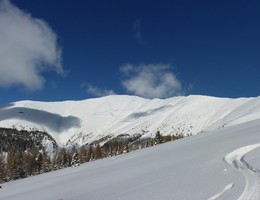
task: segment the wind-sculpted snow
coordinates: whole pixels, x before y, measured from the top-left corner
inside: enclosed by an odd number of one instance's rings
[[[260,97],[252,98],[244,98],[234,99],[199,96],[175,97],[167,99],[146,99],[133,96],[115,95],[99,98],[79,101],[47,102],[23,101],[12,103],[8,107],[0,109],[0,127],[12,128],[14,126],[20,126],[26,129],[36,128],[42,131],[46,131],[54,137],[60,145],[66,144],[69,140],[80,145],[111,136],[116,137],[123,134],[128,135],[134,135],[139,134],[143,137],[153,137],[158,130],[164,135],[193,135],[210,130],[238,124],[246,122],[260,118]]]
[[[150,110],[148,110],[144,112],[137,112],[133,113],[126,118],[126,120],[138,120],[140,118],[149,116],[154,115],[157,113],[164,111],[172,107],[173,106],[167,105],[164,106]]]
[[[52,130],[58,133],[60,133],[71,128],[76,127],[80,127],[80,119],[76,117],[72,116],[68,116],[64,117],[58,114],[47,112],[43,110],[39,110],[30,108],[20,107],[12,107],[10,108],[4,108],[0,109],[0,121],[2,121],[12,119],[17,119],[25,121],[30,122],[47,127]]]
[[[7,200],[18,200],[22,199],[31,200],[57,200],[61,199],[66,200],[128,200],[139,199],[156,200],[160,199],[165,200],[241,200],[255,199],[259,197],[258,188],[259,184],[257,171],[252,170],[251,158],[258,157],[254,153],[254,149],[260,142],[260,120],[256,120],[238,125],[223,128],[179,140],[121,155],[87,163],[75,168],[69,168],[3,184],[3,188],[0,192],[0,199]],[[250,153],[250,157],[246,156]]]

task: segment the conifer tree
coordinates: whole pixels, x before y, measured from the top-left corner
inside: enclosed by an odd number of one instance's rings
[[[72,157],[71,166],[73,166],[74,167],[79,166],[80,162],[79,158],[79,154],[76,152],[74,153],[73,153]]]
[[[68,158],[67,153],[65,148],[63,148],[65,147],[61,148],[57,155],[56,162],[58,169],[60,169],[68,166]]]
[[[43,155],[41,152],[37,155],[36,162],[37,170],[36,168],[37,173],[41,173],[42,169],[43,161]]]
[[[26,154],[26,158],[24,158],[25,163],[26,167],[25,167],[28,174],[29,175],[36,175],[38,173],[37,162],[38,150],[34,148],[29,148],[31,149],[28,149]]]
[[[163,138],[160,132],[161,131],[157,131],[155,138],[156,143],[159,144],[163,142]]]
[[[124,148],[123,154],[124,153],[128,153],[130,151],[129,148],[128,144],[126,144]]]
[[[53,156],[51,160],[52,165],[52,169],[55,170],[59,169],[58,164],[58,151],[56,151]]]
[[[44,149],[42,156],[43,154],[43,158],[41,170],[43,172],[47,172],[51,171],[52,167],[51,160],[46,151]]]
[[[86,148],[84,147],[86,146],[82,146],[79,151],[79,160],[81,164],[87,162],[87,153],[88,153]]]
[[[8,152],[7,163],[7,180],[12,180],[14,179],[15,167],[15,155],[13,151],[12,150]]]
[[[91,146],[89,146],[87,156],[87,162],[92,161],[94,159],[93,154],[94,154],[93,151],[93,147]]]
[[[18,152],[16,153],[15,154],[15,165],[13,175],[14,173],[14,179],[17,179],[24,178],[28,175],[26,175],[23,161],[23,156],[22,152]]]
[[[0,179],[4,181],[7,181],[6,177],[7,179],[6,169],[6,165],[4,161],[4,157],[2,153],[0,153]]]
[[[95,148],[94,151],[94,155],[95,159],[99,159],[102,158],[102,151],[100,146],[99,143],[98,143]]]

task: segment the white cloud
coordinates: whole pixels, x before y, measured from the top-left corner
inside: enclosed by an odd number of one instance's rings
[[[127,75],[133,71],[135,71],[134,68],[134,66],[130,64],[126,64],[126,65],[120,67],[120,71],[124,74]]]
[[[177,79],[176,75],[171,71],[171,66],[163,64],[153,64],[134,66],[129,64],[121,67],[120,70],[125,76],[125,80],[122,81],[123,87],[129,92],[135,95],[141,96],[147,98],[165,98],[174,96],[182,94],[182,86],[181,82]]]
[[[45,80],[42,74],[43,71],[55,71],[59,74],[64,74],[64,72],[61,63],[61,50],[57,44],[57,37],[56,35],[46,22],[40,19],[33,18],[30,14],[23,11],[18,8],[7,0],[0,0],[0,87],[10,87],[20,85],[31,91],[41,89],[44,85]]]
[[[83,83],[81,86],[81,87],[86,88],[86,92],[91,95],[97,97],[112,95],[116,94],[113,90],[103,89],[100,88],[96,86],[89,84]]]

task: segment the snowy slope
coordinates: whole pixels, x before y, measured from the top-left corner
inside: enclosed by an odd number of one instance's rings
[[[46,131],[53,136],[59,144],[65,144],[69,141],[81,144],[90,143],[95,140],[102,138],[108,135],[112,137],[122,134],[143,134],[143,137],[152,137],[158,129],[163,134],[174,134],[193,135],[202,132],[222,127],[241,123],[260,118],[260,97],[254,98],[241,98],[237,99],[219,98],[204,96],[175,97],[167,99],[155,99],[151,100],[133,96],[117,95],[105,97],[80,101],[47,102],[22,101],[13,103],[8,106],[0,108],[0,127],[15,127],[19,129],[36,129]]]
[[[160,199],[165,200],[237,200],[260,200],[260,184],[259,173],[260,161],[259,156],[260,136],[260,120],[254,120],[254,121],[210,131],[205,134],[199,134],[195,136],[186,138],[122,155],[88,163],[75,168],[69,168],[3,184],[3,188],[0,192],[0,199],[11,200],[25,199],[30,200],[44,200],[48,199],[53,200],[126,200],[139,199],[156,200]]]

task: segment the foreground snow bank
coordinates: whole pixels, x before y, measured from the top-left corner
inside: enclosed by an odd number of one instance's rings
[[[41,200],[51,199],[56,200],[60,199],[67,200],[122,200],[143,199],[156,200],[160,199],[167,200],[179,200],[186,199],[191,200],[206,199],[211,200],[220,199],[224,200],[237,199],[249,199],[245,197],[250,195],[254,199],[254,190],[250,189],[258,182],[258,178],[248,167],[245,163],[242,158],[246,157],[249,149],[251,157],[245,162],[250,165],[250,159],[254,154],[254,148],[248,148],[247,146],[260,143],[260,120],[257,120],[239,125],[224,128],[172,142],[119,156],[108,158],[85,164],[75,168],[69,168],[21,180],[10,182],[3,185],[3,189],[0,192],[0,199],[11,200],[25,199],[30,200],[36,199]],[[234,160],[238,163],[238,167],[235,167]]]

